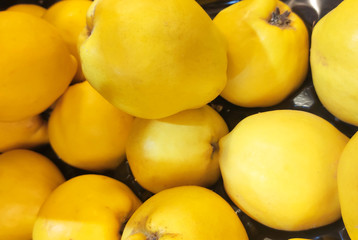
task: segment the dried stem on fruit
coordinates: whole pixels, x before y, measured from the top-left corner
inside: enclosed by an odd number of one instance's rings
[[[268,22],[272,25],[277,26],[282,28],[290,26],[291,20],[288,18],[291,12],[290,11],[286,11],[281,14],[280,11],[280,10],[277,6],[274,12],[272,12],[270,20]]]

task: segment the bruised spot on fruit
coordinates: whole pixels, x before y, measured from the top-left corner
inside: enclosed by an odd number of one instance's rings
[[[270,20],[268,22],[272,25],[277,26],[281,28],[284,28],[290,26],[291,20],[288,18],[291,12],[290,11],[286,11],[281,14],[280,11],[280,10],[277,6],[274,12],[272,12]]]
[[[325,56],[318,51],[317,50],[316,56],[317,62],[324,66],[327,66],[325,67],[329,66],[328,62]]]

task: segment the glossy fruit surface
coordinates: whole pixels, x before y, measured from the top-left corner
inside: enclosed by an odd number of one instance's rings
[[[54,25],[59,31],[61,35],[65,41],[72,55],[76,58],[78,65],[76,74],[74,78],[74,82],[79,82],[85,80],[85,78],[83,75],[80,60],[78,46],[78,40],[79,36],[82,31],[86,26],[86,15],[87,11],[92,3],[92,1],[88,0],[74,0],[72,1],[60,1],[52,5],[43,16],[43,20],[44,19]]]
[[[72,166],[83,169],[93,171],[101,171],[115,168],[124,160],[125,154],[125,145],[133,123],[134,117],[123,112],[112,105],[105,99],[86,81],[70,86],[56,104],[53,111],[50,116],[48,127],[49,141],[54,150],[61,159]]]
[[[218,143],[219,139],[228,133],[227,125],[220,115],[213,109],[209,106],[205,106],[197,109],[183,111],[169,117],[155,120],[141,119],[137,118],[134,122],[126,147],[126,155],[130,166],[134,176],[140,185],[151,192],[155,193],[168,188],[184,185],[198,185],[207,187],[212,185],[219,179],[220,173],[218,159]]]
[[[353,0],[345,0],[338,6],[325,16],[314,26],[312,36],[311,59],[312,77],[314,86],[318,96],[325,108],[342,121],[358,126],[358,83],[357,79],[358,71],[355,64],[358,60],[358,30],[357,26],[358,22],[358,16],[355,11],[358,7],[358,2]]]
[[[338,169],[337,178],[338,182],[339,198],[341,206],[342,216],[345,225],[347,229],[349,235],[352,240],[358,239],[358,231],[357,227],[358,223],[358,209],[357,205],[358,197],[358,179],[357,175],[358,163],[358,134],[356,133],[349,141],[344,149],[339,162]]]
[[[66,89],[70,83],[75,73],[77,65],[75,58],[70,54],[65,43],[56,29],[43,19],[25,13],[10,11],[0,11],[0,64],[1,68],[0,75],[0,112],[0,121],[16,121],[37,115],[46,110]]]
[[[150,198],[139,207],[128,221],[122,235],[122,240],[142,240],[155,239],[188,240],[196,239],[197,240],[248,240],[246,232],[242,224],[229,204],[217,194],[208,189],[196,186],[183,186],[164,190]]]
[[[303,21],[288,5],[283,2],[275,0],[245,0],[233,4],[219,12],[213,20],[225,37],[228,47],[228,81],[221,95],[225,99],[234,104],[245,107],[264,107],[276,105],[281,102],[300,86],[306,78],[308,70],[309,37],[307,29]]]
[[[88,38],[81,44],[80,53],[84,74],[88,81],[110,102],[122,110],[136,117],[151,119],[156,119],[169,116],[183,110],[201,107],[211,101],[219,95],[226,83],[226,76],[227,60],[225,43],[221,35],[207,13],[193,0],[156,0],[152,1],[142,0],[133,1],[119,0],[97,0],[92,5],[87,15]]]
[[[41,208],[35,222],[33,233],[33,240],[66,240],[70,239],[83,240],[117,240],[121,238],[120,231],[122,226],[140,204],[142,203],[125,184],[112,178],[101,175],[87,174],[70,179],[58,187],[47,199]]]
[[[346,136],[325,120],[313,114],[296,110],[278,110],[264,112],[252,115],[243,120],[227,135],[219,141],[219,161],[225,189],[229,196],[238,207],[250,216],[261,223],[272,228],[289,231],[302,231],[326,225],[338,220],[340,216],[340,207],[338,199],[337,184],[336,178],[338,161],[341,153],[348,140]]]
[[[7,11],[14,11],[26,13],[39,17],[42,17],[45,13],[47,11],[46,8],[43,7],[36,4],[28,4],[22,3],[24,4],[17,4],[13,5],[8,8],[7,7]]]
[[[19,149],[10,151],[0,154],[0,239],[13,240],[18,240],[31,239],[33,226],[37,215],[41,206],[53,190],[58,186],[65,181],[64,177],[58,168],[46,157],[38,153],[29,150]]]

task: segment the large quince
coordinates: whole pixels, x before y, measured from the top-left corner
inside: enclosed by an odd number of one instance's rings
[[[245,118],[227,135],[222,138],[219,143],[219,161],[225,190],[236,205],[254,219],[272,228],[289,231],[297,231],[310,229],[326,225],[338,220],[340,216],[340,207],[338,199],[337,180],[337,165],[343,149],[348,141],[347,137],[326,120],[311,113],[295,110],[273,110],[252,115]]]
[[[25,13],[13,11],[0,11],[0,69],[0,121],[16,121],[37,115],[50,107],[61,94],[66,90],[75,74],[77,65],[77,61],[70,53],[64,41],[58,32],[52,25],[41,18]]]
[[[345,122],[358,126],[358,70],[356,66],[358,59],[358,27],[358,15],[355,10],[358,9],[358,1],[352,0],[345,0],[317,22],[313,29],[312,35],[311,56],[310,63],[311,61],[313,84],[318,96],[324,107],[336,117]]]
[[[218,96],[226,84],[227,57],[225,41],[209,16],[195,0],[156,0],[152,1],[144,0],[129,1],[125,0],[97,0],[92,5],[87,14],[87,24],[88,38],[84,40],[80,48],[80,55],[84,74],[86,78],[103,96],[120,109],[132,115],[143,118],[163,118],[183,110],[201,107]]]
[[[309,41],[308,32],[304,23],[299,16],[292,11],[289,6],[282,2],[277,0],[242,0],[224,9],[214,18],[214,22],[219,28],[225,37],[228,47],[228,79],[227,84],[221,95],[225,99],[234,104],[244,107],[265,107],[278,104],[300,86],[305,79],[307,74],[309,59],[308,55],[309,51]]]
[[[225,201],[222,197],[209,189],[197,186],[182,186],[164,190],[156,194],[144,202],[133,214],[126,225],[123,232],[122,240],[219,240],[249,240],[246,231],[239,218],[229,203]]]

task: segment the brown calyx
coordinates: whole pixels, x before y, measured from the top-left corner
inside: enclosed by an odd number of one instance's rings
[[[288,18],[291,12],[290,11],[286,11],[281,14],[280,11],[280,10],[277,6],[274,12],[272,12],[270,20],[268,22],[272,25],[277,26],[281,28],[284,28],[290,26],[291,20]]]
[[[158,240],[159,236],[158,238],[158,234],[154,233],[155,234],[151,234],[147,236],[147,240]]]

